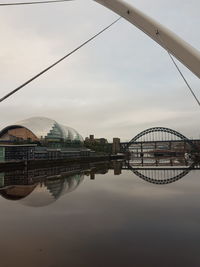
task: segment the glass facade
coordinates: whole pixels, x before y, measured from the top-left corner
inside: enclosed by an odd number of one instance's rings
[[[5,147],[0,147],[0,162],[3,161],[5,161]]]
[[[61,142],[76,143],[83,143],[83,138],[77,131],[70,127],[65,126],[51,119],[42,117],[34,117],[16,123],[3,129],[0,133],[0,139],[5,136],[9,136],[13,138],[17,137],[19,140],[19,135],[22,140],[28,140],[28,135],[33,141],[46,142],[44,141],[51,142],[58,142],[63,143]],[[12,134],[11,132],[12,129]]]

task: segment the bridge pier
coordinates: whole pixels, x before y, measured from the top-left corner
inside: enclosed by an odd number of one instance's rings
[[[115,154],[120,153],[121,149],[120,142],[120,138],[113,138],[112,150],[112,154]]]

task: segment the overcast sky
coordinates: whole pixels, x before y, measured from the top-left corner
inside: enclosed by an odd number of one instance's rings
[[[200,138],[200,130],[199,121],[200,109],[183,82],[169,58],[166,52],[142,32],[128,22],[123,19],[106,32],[72,56],[20,91],[0,104],[1,119],[0,128],[26,118],[37,116],[45,116],[56,120],[61,123],[72,127],[79,131],[83,137],[93,133],[96,137],[105,137],[110,140],[114,137],[119,137],[123,140],[129,140],[141,131],[149,127],[162,126],[174,129],[189,137]],[[0,48],[0,97],[7,93],[47,66],[66,54],[113,21],[118,16],[104,7],[91,0],[77,0],[71,2],[30,6],[0,7],[1,24],[0,29],[1,39]],[[200,0],[129,0],[129,2],[172,30],[195,47],[200,50],[200,18],[199,14],[200,6]],[[188,70],[182,64],[178,64],[181,68],[195,92],[200,99],[200,81]],[[0,0],[1,3],[13,2],[10,0]]]

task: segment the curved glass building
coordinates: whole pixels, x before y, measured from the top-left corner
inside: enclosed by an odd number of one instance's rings
[[[77,131],[70,127],[62,125],[54,120],[48,118],[42,117],[34,117],[27,119],[6,127],[0,131],[0,140],[7,141],[26,141],[26,140],[30,141],[45,142],[43,141],[50,142],[70,142],[72,143],[83,142],[83,138]]]

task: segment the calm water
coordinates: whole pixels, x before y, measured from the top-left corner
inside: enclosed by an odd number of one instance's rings
[[[183,166],[176,166],[177,170],[170,170],[169,165],[167,170],[153,170],[146,169],[141,171],[142,166],[132,166],[132,170],[121,170],[121,162],[109,164],[90,164],[83,166],[78,165],[34,170],[22,170],[0,173],[1,188],[0,207],[1,214],[0,219],[0,230],[1,244],[0,251],[1,267],[20,266],[34,267],[38,266],[59,267],[75,267],[84,266],[88,267],[119,266],[134,266],[138,267],[143,266],[185,266],[200,267],[200,170],[182,170]]]

